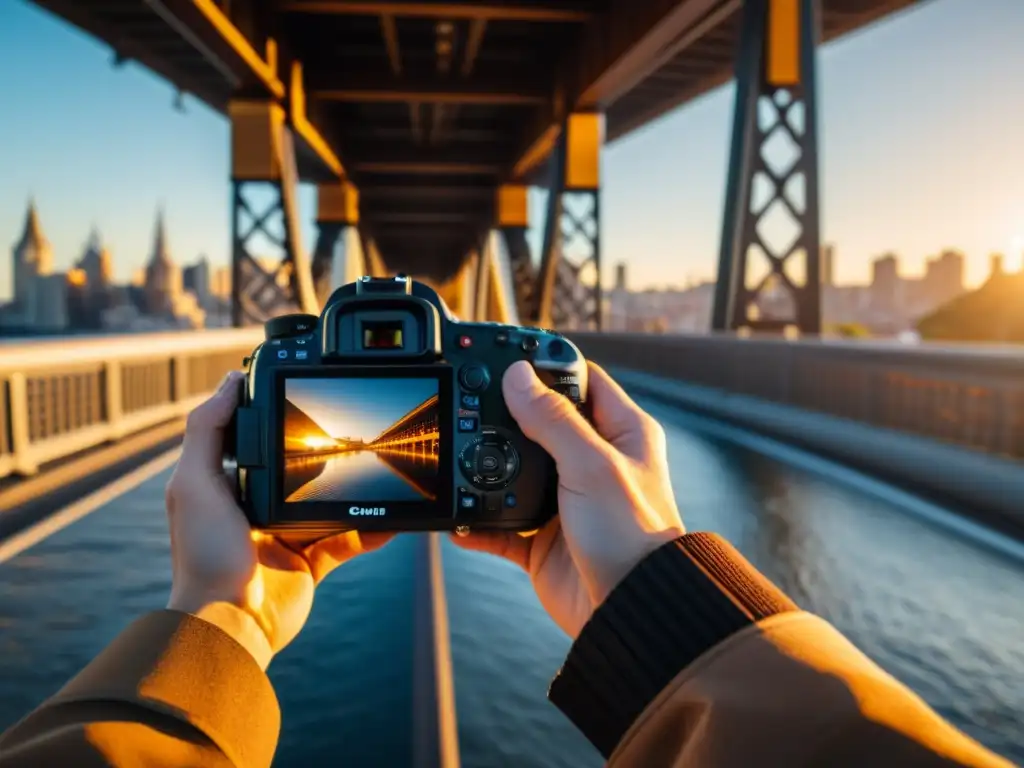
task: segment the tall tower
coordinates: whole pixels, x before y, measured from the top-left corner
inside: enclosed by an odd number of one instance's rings
[[[822,244],[820,252],[821,263],[820,270],[820,280],[822,286],[832,286],[834,279],[834,245],[830,244]]]
[[[155,228],[153,249],[146,267],[144,290],[147,312],[156,315],[163,315],[172,311],[175,301],[181,294],[181,273],[170,257],[167,245],[163,208],[158,211]]]
[[[108,249],[103,245],[101,236],[97,229],[93,227],[84,253],[79,261],[78,266],[86,275],[89,292],[103,291],[111,285],[113,277],[112,257]]]
[[[616,264],[614,289],[622,291],[626,289],[626,265],[623,261]]]
[[[27,208],[25,221],[21,237],[12,249],[12,283],[14,312],[24,325],[34,325],[41,310],[39,302],[39,277],[48,275],[52,272],[53,258],[51,245],[43,233],[34,201],[30,199]]]

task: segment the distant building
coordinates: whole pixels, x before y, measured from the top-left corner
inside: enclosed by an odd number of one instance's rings
[[[210,291],[213,296],[223,300],[229,300],[231,292],[231,268],[226,266],[214,269],[211,274]]]
[[[40,275],[37,280],[37,292],[39,305],[43,310],[32,325],[32,329],[44,333],[52,333],[67,329],[69,325],[68,306],[68,297],[69,285],[66,274],[58,274]]]
[[[627,290],[627,268],[625,263],[621,262],[616,265],[614,290]]]
[[[98,230],[94,227],[91,233],[84,252],[75,266],[85,272],[86,282],[91,292],[104,292],[113,285],[113,268],[111,252],[104,246]]]
[[[51,246],[43,232],[34,202],[29,200],[22,235],[12,249],[12,300],[0,310],[0,325],[7,329],[22,332],[48,332],[59,331],[67,327],[68,321],[66,307],[67,286],[65,274],[53,274],[53,256]]]
[[[820,248],[820,282],[822,286],[834,286],[834,263],[835,249],[832,244],[823,244]]]
[[[964,292],[964,279],[965,259],[963,254],[954,250],[946,250],[936,259],[928,260],[926,268],[925,282],[927,299],[932,308],[945,303]]]
[[[184,291],[182,270],[171,258],[167,242],[163,211],[158,213],[154,234],[153,250],[147,264],[142,290],[144,298],[143,314],[135,323],[141,331],[155,324],[160,327],[186,328],[202,328],[205,324],[205,312],[194,293]]]
[[[899,273],[898,266],[898,259],[894,254],[888,253],[872,262],[872,291],[874,303],[879,310],[890,311],[895,308],[898,296]]]
[[[70,321],[75,325],[83,328],[98,329],[103,327],[103,312],[111,306],[113,285],[113,266],[110,251],[102,244],[102,239],[97,229],[93,227],[88,240],[84,252],[68,276],[69,304],[68,309]]]
[[[211,270],[208,261],[205,256],[201,256],[197,263],[186,267],[183,271],[183,286],[186,291],[191,291],[196,297],[199,306],[209,308],[211,304],[210,274]]]
[[[163,210],[158,213],[154,234],[153,250],[147,263],[144,286],[146,299],[146,312],[151,315],[164,317],[173,316],[174,305],[182,291],[181,272],[177,265],[170,258],[166,239]]]
[[[39,322],[45,320],[45,307],[42,301],[40,279],[52,273],[53,256],[51,246],[43,232],[34,202],[30,201],[27,209],[22,235],[12,249],[12,300],[5,310],[5,325],[25,327],[33,327]]]

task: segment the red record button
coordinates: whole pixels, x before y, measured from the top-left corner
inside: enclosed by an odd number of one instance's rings
[[[459,346],[463,348],[467,348],[471,347],[473,343],[472,338],[467,335],[459,336]]]

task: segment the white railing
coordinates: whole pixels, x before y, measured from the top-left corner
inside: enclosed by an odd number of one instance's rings
[[[243,359],[264,339],[262,327],[247,329],[193,331],[37,341],[0,345],[0,477],[35,474],[43,465],[186,415],[212,391],[228,371],[241,368]]]

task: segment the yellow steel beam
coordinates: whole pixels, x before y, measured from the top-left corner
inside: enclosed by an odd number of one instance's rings
[[[513,168],[512,175],[513,179],[523,179],[533,170],[542,164],[550,155],[561,133],[561,126],[553,122],[537,136],[520,156]]]
[[[264,100],[232,100],[227,110],[231,121],[231,147],[232,178],[240,180],[258,180],[275,181],[281,178],[282,169],[276,149],[285,120],[285,113],[280,105]]]
[[[321,160],[337,177],[342,178],[346,175],[341,162],[323,137],[308,120],[306,114],[306,98],[303,84],[302,65],[298,62],[294,62],[291,67],[290,90],[290,118],[293,129],[299,136],[317,155]]]
[[[801,0],[771,0],[769,8],[767,38],[766,77],[769,84],[780,87],[795,86],[800,83],[800,10]]]
[[[249,67],[253,73],[277,99],[283,99],[285,95],[285,86],[276,73],[276,45],[274,49],[274,68],[257,52],[246,38],[220,9],[213,0],[192,0],[195,7],[223,40]]]
[[[317,222],[339,223],[352,226],[359,223],[359,190],[350,182],[344,180],[336,183],[318,185],[318,199]]]
[[[499,4],[476,2],[394,2],[386,0],[375,2],[364,0],[285,0],[280,7],[283,12],[344,15],[374,15],[385,14],[397,17],[405,17],[497,21],[551,22],[557,23],[586,21],[592,16],[592,12],[569,5],[558,7],[541,7],[530,4],[507,3]]]
[[[344,87],[311,89],[311,95],[318,100],[354,103],[403,103],[462,104],[508,106],[543,104],[547,98],[542,92],[531,92],[525,88],[504,89],[500,87],[477,87],[470,83],[455,81],[443,86],[431,80],[419,83],[393,79],[376,83],[363,77]]]
[[[565,190],[570,191],[579,191],[600,189],[600,154],[603,141],[604,116],[597,113],[575,113],[570,115],[567,122],[565,178]]]
[[[416,175],[490,175],[500,172],[500,167],[496,164],[447,162],[432,162],[428,160],[421,162],[409,160],[405,161],[356,162],[355,170],[362,173]]]
[[[528,188],[523,185],[502,185],[498,187],[496,198],[497,227],[520,227],[525,228],[529,226],[528,205]]]

